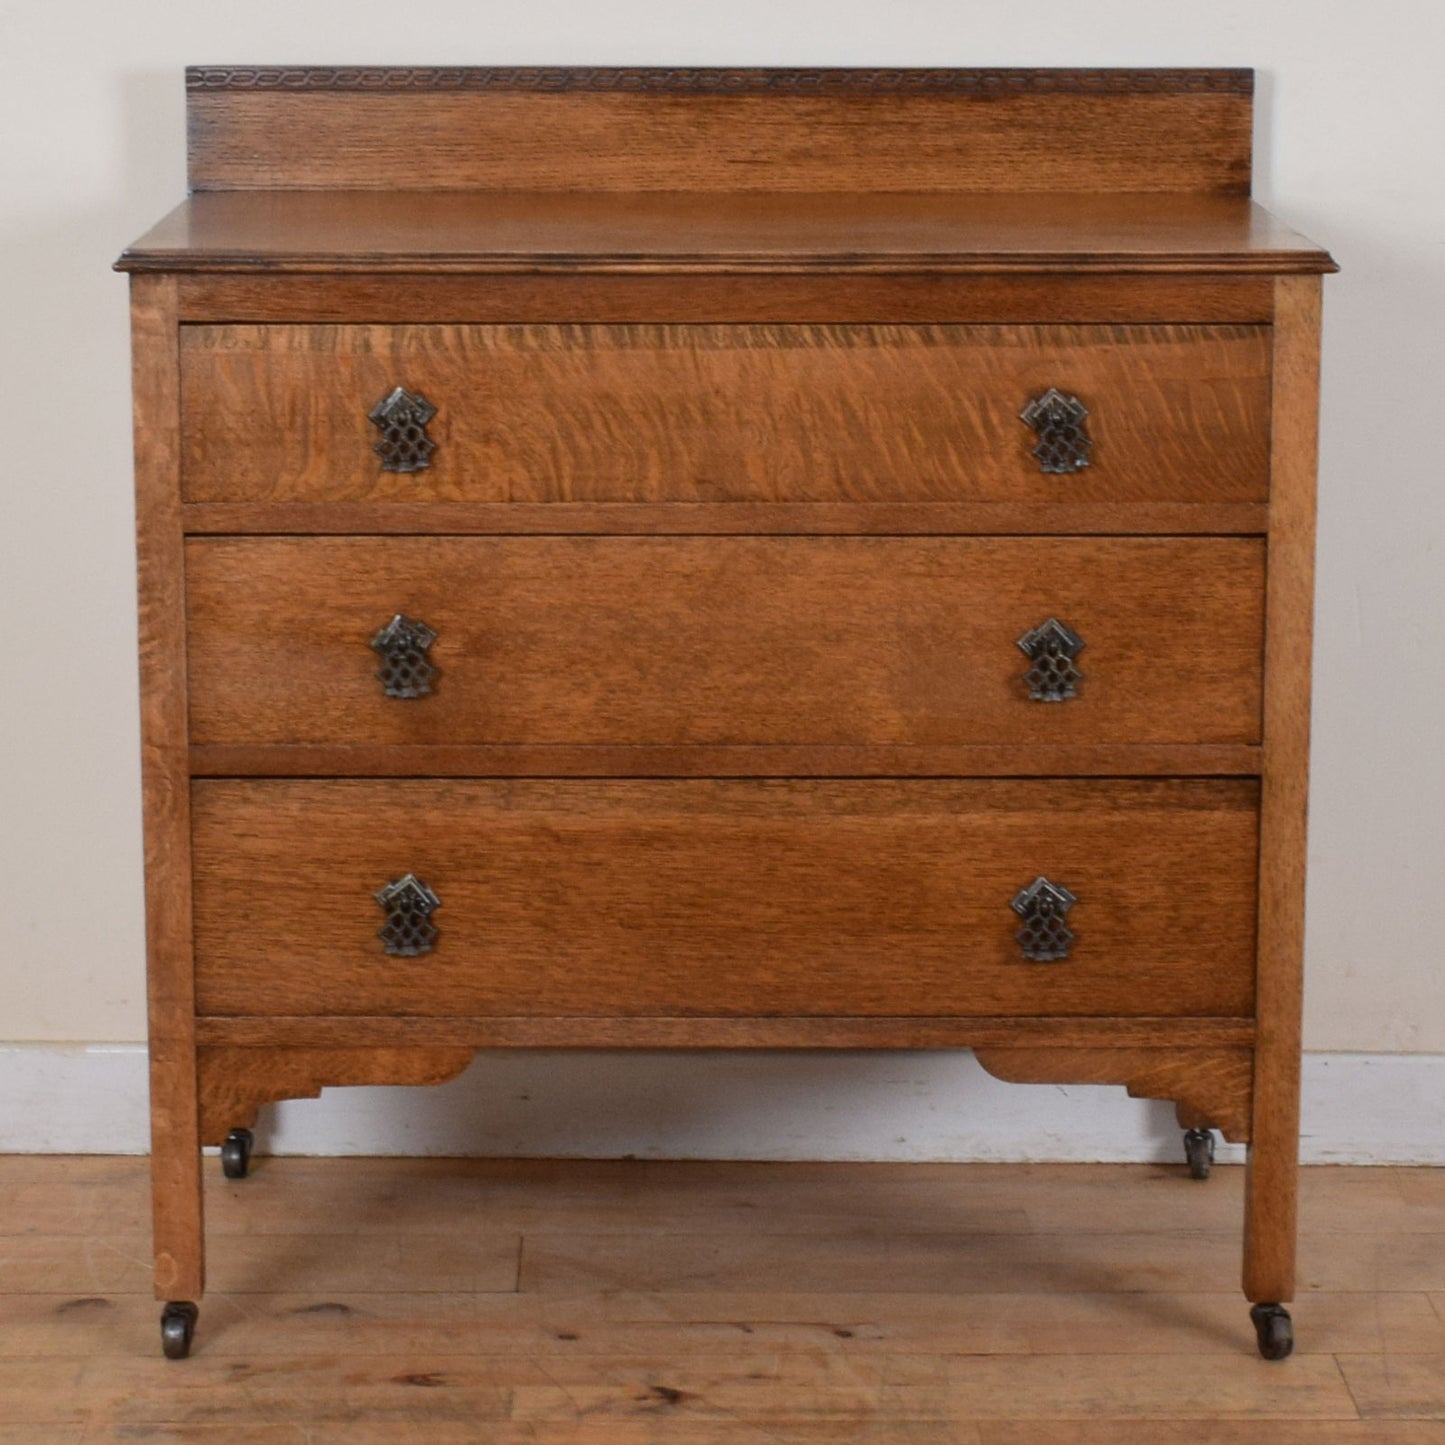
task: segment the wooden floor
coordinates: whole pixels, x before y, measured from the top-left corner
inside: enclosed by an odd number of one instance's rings
[[[145,1161],[136,1159],[0,1157],[0,1445],[126,1440],[242,1445],[522,1445],[766,1442],[987,1445],[1445,1445],[1445,1170],[1306,1170],[1297,1355],[1280,1365],[1259,1360],[1238,1288],[1242,1170],[1223,1167],[1201,1184],[1174,1168],[1121,1166],[879,1166],[258,1159],[250,1180],[230,1184],[208,1160],[210,1283],[191,1360],[161,1360],[156,1307],[150,1296]]]

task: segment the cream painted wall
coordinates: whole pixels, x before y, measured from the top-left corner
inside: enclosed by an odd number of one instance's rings
[[[1437,390],[1445,379],[1445,96],[1437,67],[1445,45],[1445,8],[1435,0],[1213,0],[1205,5],[1164,0],[987,0],[687,0],[529,0],[526,5],[430,0],[254,0],[245,4],[0,0],[0,35],[10,59],[0,97],[0,397],[2,401],[0,570],[6,616],[0,852],[7,902],[0,969],[0,1040],[137,1040],[144,1031],[125,284],[107,269],[120,248],[183,194],[182,66],[188,62],[1185,65],[1250,64],[1260,68],[1257,195],[1333,251],[1346,269],[1327,286],[1307,1044],[1313,1050],[1445,1052],[1441,883],[1445,876],[1445,682],[1439,641],[1445,513]]]

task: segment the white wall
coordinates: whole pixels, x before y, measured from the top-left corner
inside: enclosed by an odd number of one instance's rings
[[[180,197],[183,189],[183,64],[201,62],[1179,65],[1251,64],[1259,68],[1257,194],[1338,257],[1345,272],[1327,283],[1307,1044],[1316,1051],[1445,1052],[1441,882],[1445,875],[1445,766],[1440,745],[1445,688],[1438,633],[1445,506],[1437,391],[1445,377],[1445,91],[1439,80],[1445,13],[1438,0],[1213,0],[1207,5],[1166,0],[988,0],[687,0],[538,0],[508,5],[459,0],[260,0],[221,6],[178,0],[0,1],[0,35],[10,59],[0,96],[0,396],[2,400],[0,585],[5,595],[0,854],[7,900],[0,958],[0,1040],[130,1041],[144,1034],[125,283],[107,270],[117,251]]]

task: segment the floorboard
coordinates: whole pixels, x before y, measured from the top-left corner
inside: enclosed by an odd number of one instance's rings
[[[1445,1170],[1317,1168],[1304,1171],[1297,1355],[1281,1365],[1259,1361],[1238,1290],[1241,1170],[1222,1166],[1203,1184],[1170,1167],[817,1165],[629,1162],[257,1159],[250,1180],[228,1181],[207,1161],[210,1281],[193,1358],[164,1362],[148,1280],[146,1162],[140,1159],[0,1157],[0,1445],[149,1441],[206,1445],[716,1445],[1357,1445],[1445,1445]]]

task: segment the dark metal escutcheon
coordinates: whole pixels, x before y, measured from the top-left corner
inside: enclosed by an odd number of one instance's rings
[[[423,622],[398,614],[371,641],[370,646],[382,659],[382,666],[375,675],[382,684],[386,696],[404,699],[419,698],[430,694],[437,669],[425,655],[438,634]]]
[[[1039,875],[1033,883],[1019,892],[1011,902],[1011,907],[1023,920],[1024,926],[1014,935],[1026,960],[1051,962],[1067,959],[1074,935],[1065,922],[1065,916],[1078,900],[1070,890]]]
[[[1057,618],[1051,617],[1017,639],[1017,646],[1029,658],[1031,665],[1024,675],[1032,700],[1046,702],[1062,702],[1077,696],[1078,685],[1085,677],[1076,665],[1076,658],[1085,645],[1081,637]]]
[[[1036,431],[1038,439],[1032,452],[1044,474],[1068,474],[1089,466],[1088,456],[1093,444],[1084,426],[1088,411],[1076,396],[1065,394],[1051,387],[1046,392],[1028,402],[1019,418]]]
[[[378,933],[388,955],[403,957],[413,957],[431,953],[439,931],[430,920],[431,913],[441,905],[438,896],[410,872],[390,883],[373,895],[385,911],[388,920]]]
[[[426,433],[426,425],[436,414],[436,408],[422,395],[398,386],[374,406],[368,415],[371,422],[379,428],[382,437],[372,448],[382,460],[382,470],[399,473],[410,473],[426,469],[437,444]]]

